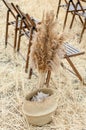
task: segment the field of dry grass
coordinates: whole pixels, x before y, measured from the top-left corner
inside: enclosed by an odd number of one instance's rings
[[[20,54],[14,53],[14,52],[12,47],[8,44],[7,48],[5,49],[4,41],[5,39],[5,34],[6,12],[6,8],[2,1],[0,1],[0,130],[86,130],[86,86],[81,83],[80,82],[74,75],[69,72],[64,68],[64,69],[60,67],[59,70],[58,74],[52,74],[52,76],[50,82],[50,88],[54,88],[52,89],[55,90],[57,102],[58,104],[55,116],[51,118],[53,118],[52,122],[41,127],[37,127],[33,126],[32,125],[27,123],[25,116],[22,111],[22,103],[26,94],[31,91],[37,88],[37,84],[38,76],[36,72],[35,71],[33,76],[31,80],[28,79],[28,74],[24,72],[25,68],[25,63],[26,51],[28,43],[28,40],[24,37],[22,38],[21,47],[21,52],[24,57],[24,59]],[[52,10],[52,8],[56,14],[56,12],[58,0],[26,0],[8,0],[9,2],[13,2],[17,4],[21,7],[24,12],[27,12],[32,16],[40,20],[41,20],[43,13],[44,10]],[[82,27],[82,26],[80,22],[77,17],[71,30],[68,29],[71,17],[71,15],[69,15],[67,23],[67,25],[64,32],[68,37],[68,41],[72,44],[78,48],[85,51],[86,49],[86,32],[85,32],[81,43],[79,45],[79,38]],[[83,55],[76,58],[72,58],[73,61],[77,67],[84,80],[86,81],[86,54]],[[62,32],[62,28],[64,17],[64,10],[61,10],[59,15],[58,24],[58,32]],[[13,45],[14,32],[14,28],[10,28],[9,35],[9,43]],[[69,67],[65,60],[61,61],[64,62],[66,67],[68,68]]]

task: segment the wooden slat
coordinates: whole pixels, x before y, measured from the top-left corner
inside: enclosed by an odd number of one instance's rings
[[[79,55],[84,54],[83,50],[82,52],[72,46],[68,43],[64,43],[64,45],[66,49],[66,56],[72,57],[75,56]]]
[[[13,25],[15,28],[16,24],[16,21],[11,21],[13,22],[9,22],[9,25]],[[18,20],[18,27],[19,29],[20,25],[21,20]],[[23,28],[25,28],[25,24],[23,22]]]
[[[80,53],[80,51],[76,49],[67,43],[64,44],[66,48],[67,55],[70,55]]]

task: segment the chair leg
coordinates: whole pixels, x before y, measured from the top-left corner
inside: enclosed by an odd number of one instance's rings
[[[60,8],[61,0],[59,0],[57,11],[56,16],[57,20],[58,18],[59,10]]]
[[[51,73],[50,69],[47,74],[46,83],[47,88],[49,85],[49,84]]]
[[[78,1],[75,7],[75,5],[73,1],[72,2],[73,6],[75,9],[75,11],[71,14],[73,15],[72,20],[70,25],[70,29],[71,29],[74,21],[75,15],[76,10],[78,5]]]
[[[67,10],[64,22],[63,26],[63,30],[65,28],[67,20],[68,12],[68,10]]]
[[[86,27],[86,20],[85,18],[85,23],[83,24],[83,28],[81,34],[79,44],[81,42],[83,35],[84,32]]]
[[[29,59],[30,49],[30,48],[32,44],[31,42],[32,38],[33,31],[33,27],[32,27],[30,32],[30,36],[28,48],[27,56],[26,63],[25,72],[29,71],[28,70]]]
[[[5,41],[5,47],[7,47],[8,34],[8,30],[9,22],[8,24],[9,18],[9,9],[7,12],[6,24],[6,28]]]
[[[74,12],[72,19],[70,26],[70,30],[71,29],[74,21],[75,15],[75,14]]]
[[[66,59],[72,68],[76,75],[82,83],[83,80],[81,76],[76,68],[72,62],[69,57],[66,57]]]
[[[21,18],[20,24],[19,33],[18,43],[17,48],[18,53],[20,49],[20,47],[21,35],[22,26],[23,22]]]
[[[70,28],[71,30],[75,17],[76,14],[74,12],[73,16],[70,26]],[[79,18],[82,24],[83,24],[83,21],[81,17],[79,15]]]
[[[83,26],[83,21],[80,15],[79,18]]]
[[[29,79],[31,79],[32,75],[32,71],[33,73],[32,68],[30,68],[29,75]]]
[[[18,15],[16,18],[16,22],[15,31],[14,44],[14,51],[16,49],[17,37],[17,33],[18,29],[17,31],[18,25]]]
[[[76,14],[77,16],[76,12],[78,12],[77,9],[78,6],[82,7],[81,6],[79,1],[77,1],[76,7],[73,2],[72,2],[75,9],[75,12],[71,14],[73,14],[73,16],[70,26],[70,28],[71,30],[74,20]],[[79,18],[82,24],[83,24],[83,21],[81,17],[79,15]]]
[[[63,26],[63,30],[64,29],[66,25],[67,19],[68,14],[70,5],[71,4],[71,0],[70,0],[68,5],[66,13],[64,22]]]

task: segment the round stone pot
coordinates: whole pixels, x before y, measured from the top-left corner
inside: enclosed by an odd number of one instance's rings
[[[25,114],[28,121],[30,123],[33,125],[41,126],[48,123],[52,121],[52,117],[57,107],[57,104],[55,98],[54,91],[51,89],[45,88],[43,89],[38,89],[26,95],[25,100],[22,107],[23,113]],[[50,95],[43,100],[39,102],[37,101],[31,101],[31,98],[39,92],[42,92],[46,94],[48,94]]]

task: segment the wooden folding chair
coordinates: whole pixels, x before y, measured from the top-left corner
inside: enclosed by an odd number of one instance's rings
[[[75,66],[71,59],[73,57],[80,56],[78,55],[82,55],[86,52],[82,51],[80,51],[68,43],[64,43],[64,44],[66,51],[66,55],[64,56],[64,60],[65,58],[72,69],[74,71],[69,70],[71,69],[66,69],[75,75],[83,84],[85,84],[81,75],[78,70]],[[49,70],[48,69],[46,80],[46,85],[48,88],[49,84],[49,83],[51,75],[51,71]],[[32,73],[33,69],[32,71],[32,67],[29,72],[29,79],[31,79]],[[61,64],[62,67],[65,67],[63,66],[65,65]]]
[[[30,48],[32,44],[31,45],[32,36],[33,32],[38,30],[36,30],[36,25],[37,23],[40,24],[40,22],[38,22],[33,18],[28,15],[30,14],[24,14],[21,10],[18,5],[15,6],[12,2],[11,4],[12,6],[16,12],[20,15],[22,15],[20,16],[24,18],[22,19],[21,24],[19,29],[19,33],[18,42],[17,49],[18,53],[20,49],[20,44],[21,38],[22,36],[26,36],[27,37],[29,41],[28,47],[27,51],[28,49],[26,61],[25,71],[26,73],[28,69],[29,59]],[[22,25],[25,24],[26,28],[22,28]],[[30,74],[31,74],[32,70],[31,68]],[[29,77],[30,79],[30,76]]]
[[[74,21],[74,19],[76,15],[80,17],[79,18],[83,19],[82,20],[83,25],[82,23],[83,26],[80,37],[79,44],[81,42],[84,32],[86,28],[86,10],[84,10],[84,9],[80,1],[79,0],[81,10],[80,11],[80,12],[76,10],[73,15],[72,20],[70,26],[71,29]],[[85,0],[85,2],[86,2],[86,1]]]
[[[65,3],[63,4],[61,4],[61,0],[59,0],[57,11],[56,18],[58,18],[59,11],[60,7],[64,7],[62,8],[66,9],[66,13],[64,21],[63,28],[64,29],[66,25],[68,14],[69,13],[74,14],[75,10],[80,11],[81,9],[81,7],[79,1],[77,0],[77,2],[76,2],[72,0],[71,0],[67,1],[69,0],[64,0]],[[83,21],[82,21],[81,17],[79,17],[81,22],[83,23]],[[86,7],[84,7],[84,10],[86,10]]]
[[[66,49],[66,55],[63,57],[66,59],[73,71],[73,72],[72,71],[68,69],[71,73],[72,72],[76,77],[78,77],[79,80],[84,84],[83,78],[82,77],[78,71],[78,70],[75,66],[71,59],[69,58],[75,57],[81,55],[85,53],[84,51],[80,51],[68,43],[64,43],[64,45]],[[51,71],[48,71],[46,82],[46,83],[48,87],[50,79],[51,73]],[[61,64],[62,66],[64,65],[62,64]]]
[[[14,51],[16,49],[17,39],[17,34],[20,27],[21,22],[20,15],[16,12],[15,11],[11,4],[7,2],[5,1],[7,0],[2,0],[7,8],[8,9],[7,12],[6,27],[6,31],[5,40],[5,46],[7,46],[8,40],[8,29],[9,25],[13,25],[15,28],[14,42]],[[13,20],[10,20],[10,16],[14,17],[13,18]],[[24,28],[26,27],[24,26],[23,26]]]

